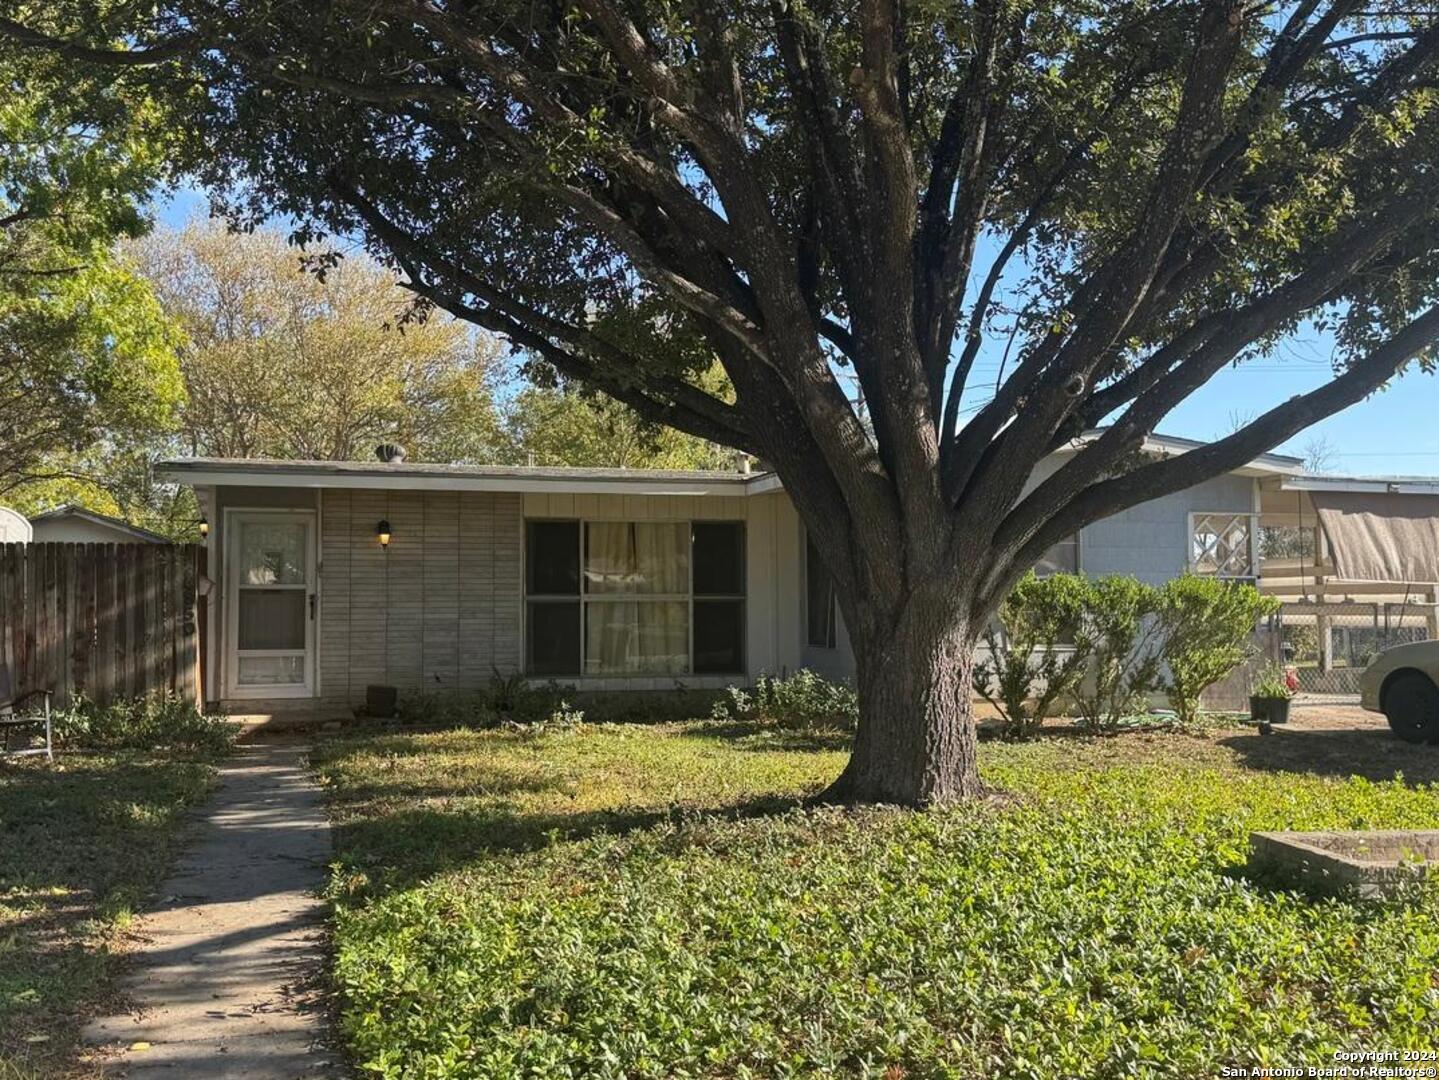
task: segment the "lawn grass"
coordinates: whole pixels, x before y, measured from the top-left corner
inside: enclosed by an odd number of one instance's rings
[[[701,722],[651,727],[595,726],[536,736],[494,731],[361,737],[329,743],[316,755],[338,825],[336,942],[345,1034],[366,1074],[393,1077],[1019,1077],[1216,1076],[1222,1064],[1326,1065],[1335,1051],[1439,1046],[1439,890],[1427,889],[1401,903],[1317,901],[1247,882],[1237,873],[1251,829],[1432,827],[1439,814],[1439,789],[1426,783],[1305,773],[1263,750],[1256,735],[1147,735],[983,745],[984,773],[1014,797],[936,813],[811,808],[798,803],[838,773],[845,755],[837,741]]]
[[[63,1076],[73,1062],[81,1022],[112,995],[123,931],[132,915],[172,862],[186,811],[201,802],[213,787],[215,771],[205,762],[137,754],[64,756],[51,765],[36,757],[0,762],[0,1080]]]

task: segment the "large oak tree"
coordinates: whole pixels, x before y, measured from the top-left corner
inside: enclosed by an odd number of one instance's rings
[[[1233,468],[1430,358],[1439,327],[1436,291],[1437,5],[1429,0],[1074,0],[1026,4],[997,0],[346,0],[164,0],[135,9],[70,0],[70,27],[38,33],[25,4],[9,4],[10,40],[86,62],[126,67],[192,101],[195,163],[242,215],[287,214],[320,230],[361,236],[423,296],[663,423],[760,456],[777,470],[834,576],[855,651],[862,715],[850,763],[831,793],[838,798],[926,804],[980,793],[969,701],[971,655],[979,630],[1016,578],[1051,545],[1094,519]],[[1268,348],[1312,321],[1332,328],[1338,345],[1333,381],[1268,408],[1229,437],[1164,461],[1136,454],[1143,436],[1222,368]],[[1030,478],[1039,459],[1105,419],[1109,426],[1036,487]],[[734,387],[733,403],[698,388],[694,377],[716,356]],[[1002,377],[977,379],[996,336],[1013,340]],[[854,378],[868,416],[843,387]]]

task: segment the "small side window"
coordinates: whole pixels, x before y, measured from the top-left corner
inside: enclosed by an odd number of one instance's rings
[[[833,649],[837,645],[836,624],[836,602],[833,580],[811,539],[806,534],[806,556],[805,560],[807,643],[810,647]]]

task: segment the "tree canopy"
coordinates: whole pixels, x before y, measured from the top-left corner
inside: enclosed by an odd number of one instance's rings
[[[79,71],[48,52],[0,50],[0,82],[8,90],[0,107],[0,495],[40,476],[65,473],[62,457],[87,447],[107,433],[137,433],[162,427],[182,395],[174,356],[175,334],[142,280],[112,258],[113,241],[142,234],[147,225],[139,205],[164,175],[166,160],[160,110],[142,88],[117,82],[102,72]]]
[[[358,234],[424,298],[531,351],[538,360],[680,430],[759,455],[776,467],[834,578],[856,655],[862,716],[853,759],[835,794],[921,803],[978,792],[966,675],[978,630],[1013,583],[1050,545],[1097,518],[1233,468],[1381,386],[1414,360],[1429,366],[1438,329],[1435,84],[1439,21],[1433,0],[1157,0],[933,3],[929,0],[523,0],[330,0],[322,5],[166,0],[134,10],[79,0],[47,5],[44,26],[11,0],[0,28],[15,43],[98,65],[122,65],[188,109],[189,159],[240,219],[291,215],[302,239]],[[1338,345],[1333,381],[1265,409],[1229,437],[1166,460],[1139,455],[1143,437],[1219,370],[1270,348],[1308,320],[1333,331]],[[1013,358],[992,386],[975,378],[980,353],[1010,339]],[[1031,484],[1037,462],[1107,420],[1052,476]],[[716,358],[735,390],[728,402],[695,382]],[[846,393],[840,376],[854,376],[866,413]]]
[[[540,385],[521,388],[503,407],[507,460],[517,464],[708,470],[733,470],[737,464],[735,451],[643,418],[627,405],[578,385]],[[717,369],[698,380],[721,397],[725,396],[725,376]]]
[[[176,230],[159,230],[128,248],[127,256],[186,335],[180,353],[186,396],[175,433],[183,452],[207,456],[354,460],[371,457],[376,444],[396,441],[418,460],[488,461],[500,447],[492,392],[499,350],[493,338],[442,312],[434,312],[396,284],[393,273],[362,255],[337,260],[318,270],[306,269],[300,255],[273,229],[235,234],[216,221]]]

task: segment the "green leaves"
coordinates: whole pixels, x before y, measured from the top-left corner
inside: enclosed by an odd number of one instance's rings
[[[147,93],[115,75],[90,72],[42,51],[11,46],[0,51],[0,80],[9,90],[0,101],[0,410],[10,422],[0,429],[0,492],[38,472],[67,473],[63,459],[104,439],[110,450],[163,428],[184,396],[173,356],[178,337],[142,280],[112,254],[115,241],[142,233],[147,224],[138,206],[165,174],[169,125]]]
[[[1252,655],[1254,630],[1261,617],[1277,609],[1277,602],[1245,583],[1186,573],[1157,589],[1125,576],[1092,578],[1058,573],[1041,578],[1031,572],[1014,588],[984,636],[987,655],[974,666],[974,689],[1000,711],[1012,736],[1032,737],[1062,703],[1069,703],[1089,730],[1115,729],[1123,719],[1148,710],[1150,695],[1162,688],[1184,726],[1198,722],[1200,694]]]
[[[1278,600],[1261,594],[1255,586],[1187,573],[1168,582],[1161,592],[1158,613],[1165,641],[1163,654],[1169,673],[1168,698],[1183,724],[1197,721],[1200,695],[1206,688],[1221,679],[1253,654],[1253,635],[1260,618],[1278,610]]]

